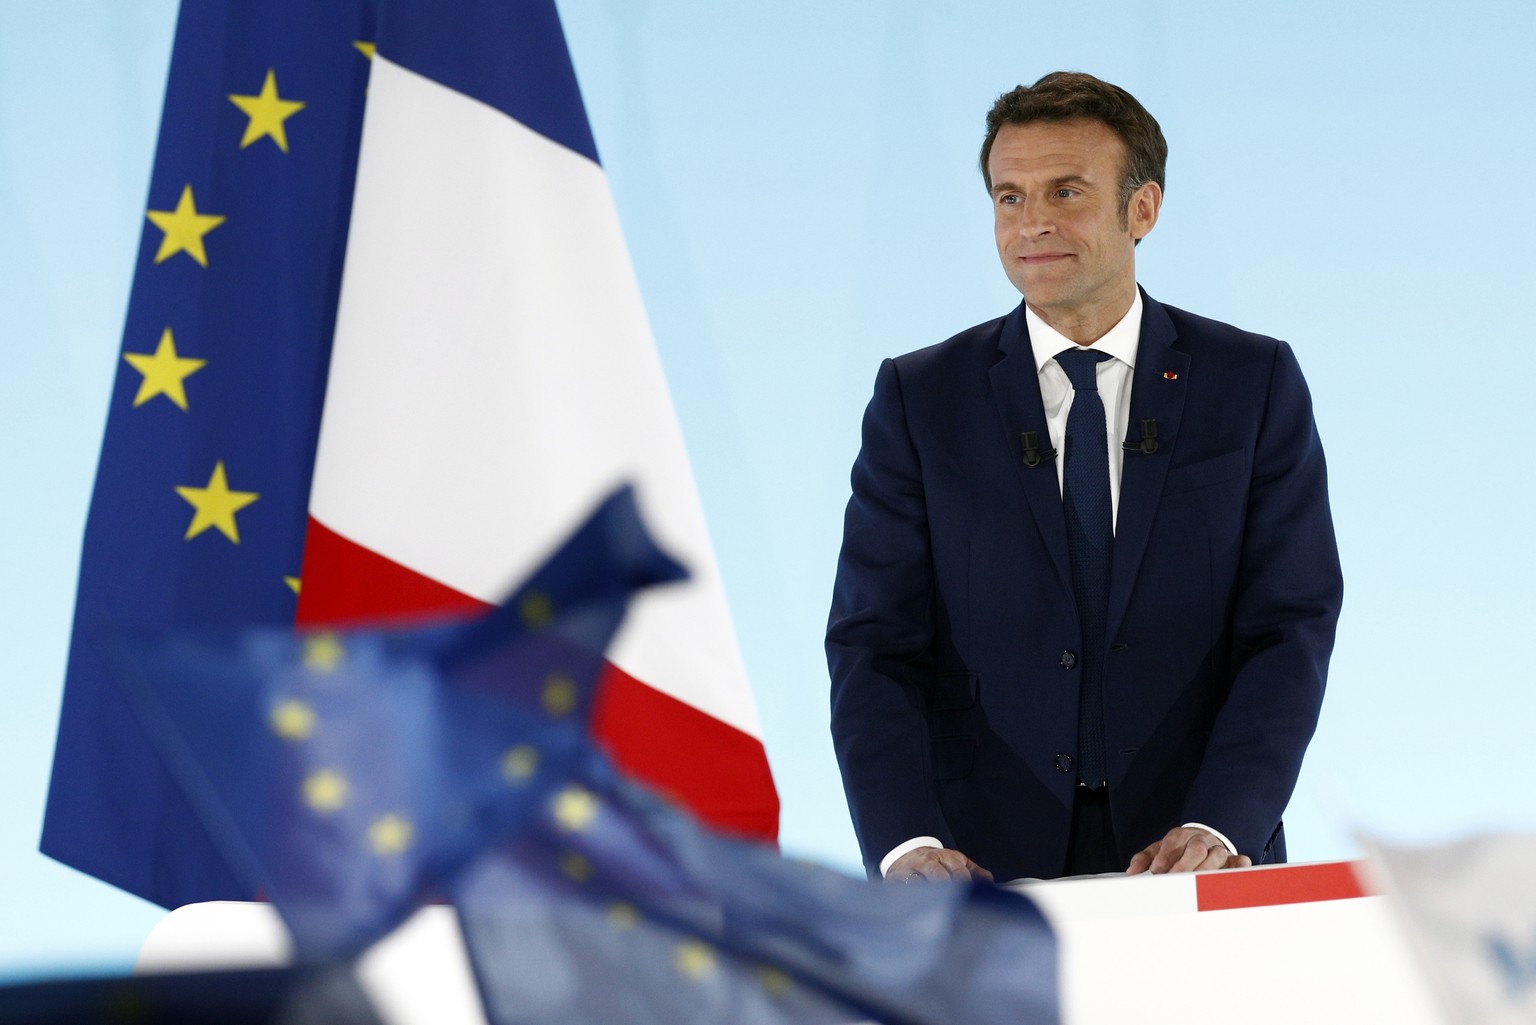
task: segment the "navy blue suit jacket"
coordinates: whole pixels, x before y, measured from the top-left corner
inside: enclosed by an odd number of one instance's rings
[[[834,741],[862,853],[871,871],[892,847],[915,836],[933,835],[1002,878],[1059,876],[1067,853],[1077,740],[1079,626],[1072,598],[1064,516],[1055,464],[1024,465],[1020,435],[1034,430],[1043,449],[1051,445],[1022,305],[1011,314],[882,364],[864,422],[827,635]],[[1186,821],[1221,829],[1255,863],[1285,860],[1281,819],[1318,717],[1343,587],[1327,497],[1325,464],[1304,379],[1287,344],[1155,303],[1147,296],[1132,386],[1129,441],[1137,441],[1143,420],[1156,419],[1156,452],[1125,451],[1114,548],[1104,681],[1109,790],[1121,862]]]

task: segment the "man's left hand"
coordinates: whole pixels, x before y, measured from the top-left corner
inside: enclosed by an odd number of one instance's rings
[[[1170,830],[1164,838],[1150,845],[1132,858],[1126,874],[1133,875],[1148,872],[1155,874],[1250,867],[1253,863],[1247,855],[1232,855],[1222,841],[1209,831],[1190,827],[1179,827]]]

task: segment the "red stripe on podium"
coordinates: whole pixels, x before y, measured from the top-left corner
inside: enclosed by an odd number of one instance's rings
[[[1347,899],[1369,895],[1357,879],[1354,861],[1269,867],[1256,871],[1199,873],[1196,877],[1197,911],[1208,911]]]

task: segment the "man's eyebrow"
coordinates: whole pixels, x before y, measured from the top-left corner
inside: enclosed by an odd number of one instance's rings
[[[1088,186],[1092,184],[1088,179],[1079,174],[1063,175],[1050,181],[1046,185],[1047,190],[1067,185],[1080,186]],[[1003,181],[995,183],[992,187],[991,194],[996,195],[1006,192],[1017,191],[1022,191],[1022,187],[1012,182]]]

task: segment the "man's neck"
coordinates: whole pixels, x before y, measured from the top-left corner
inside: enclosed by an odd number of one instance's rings
[[[1094,342],[1092,348],[1100,350],[1132,367],[1136,365],[1140,339],[1143,305],[1139,292],[1124,317]],[[1034,309],[1025,305],[1024,316],[1031,350],[1037,371],[1042,371],[1062,349],[1075,343],[1037,315]]]
[[[1091,346],[1122,320],[1131,307],[1136,295],[1134,282],[1131,290],[1115,302],[1099,304],[1091,308],[1058,308],[1046,309],[1029,304],[1031,310],[1055,330],[1078,345]]]

